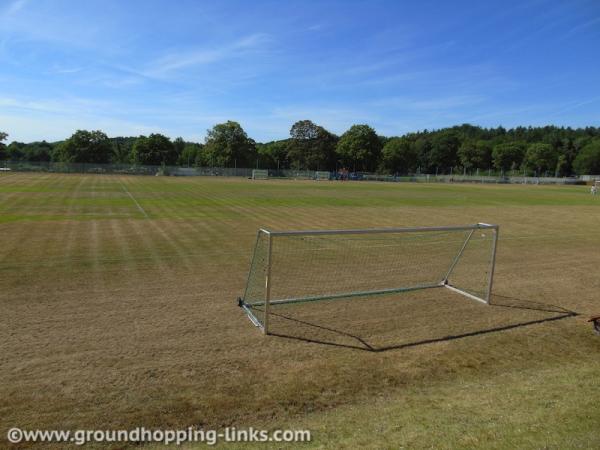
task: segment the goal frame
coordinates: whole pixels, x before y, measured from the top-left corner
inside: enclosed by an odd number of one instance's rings
[[[331,179],[331,173],[328,171],[316,171],[314,176],[314,180],[319,181],[327,181]]]
[[[269,178],[269,171],[266,169],[253,169],[252,172],[252,180],[265,180]]]
[[[417,227],[358,229],[274,231],[263,228],[259,229],[256,242],[260,239],[261,233],[267,236],[267,252],[265,278],[265,293],[263,301],[247,304],[243,298],[238,297],[237,302],[254,325],[262,330],[265,335],[269,334],[269,315],[270,305],[306,302],[347,298],[371,295],[391,294],[433,288],[445,288],[473,300],[489,305],[491,297],[495,271],[497,246],[499,233],[499,225],[480,222],[476,224],[456,226]],[[443,279],[436,283],[418,286],[344,293],[311,297],[271,300],[272,268],[272,255],[274,238],[285,236],[313,236],[336,235],[383,234],[392,234],[418,232],[470,231],[460,249],[453,259]],[[473,234],[476,230],[490,230],[493,236],[485,296],[480,297],[450,284],[449,278],[464,252]],[[262,324],[253,310],[253,306],[263,306]]]

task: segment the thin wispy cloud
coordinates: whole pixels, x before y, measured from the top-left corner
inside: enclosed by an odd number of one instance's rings
[[[205,48],[182,52],[177,51],[163,56],[150,62],[148,69],[140,71],[143,75],[151,77],[163,77],[174,72],[191,67],[207,65],[219,61],[233,59],[242,55],[246,52],[259,48],[265,45],[269,40],[266,34],[259,33],[243,37],[233,42],[223,45],[217,45],[212,48]]]
[[[373,106],[380,107],[389,107],[406,110],[415,111],[426,111],[428,110],[435,111],[459,108],[479,104],[485,101],[486,97],[482,95],[465,95],[461,96],[451,96],[431,98],[414,99],[403,97],[388,97],[372,102]]]
[[[50,74],[57,74],[61,75],[66,74],[73,74],[82,72],[84,69],[84,67],[64,67],[56,66],[54,67],[47,72]]]
[[[118,110],[116,107],[111,107],[112,103],[107,100],[71,97],[51,98],[26,98],[0,97],[0,107],[4,110],[37,112],[76,116],[86,114],[92,114],[97,115],[99,112],[106,111],[110,114]]]
[[[4,12],[5,17],[6,16],[11,16],[15,14],[21,10],[25,7],[29,0],[16,0],[8,4]]]
[[[587,30],[591,28],[596,25],[600,25],[600,17],[597,17],[577,25],[570,29],[560,37],[564,40],[582,31]]]

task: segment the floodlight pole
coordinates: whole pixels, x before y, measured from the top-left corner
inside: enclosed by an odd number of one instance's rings
[[[263,330],[264,335],[268,335],[270,297],[271,295],[271,278],[272,256],[272,244],[273,238],[272,233],[268,232],[268,243],[267,264],[267,268],[265,282],[265,302],[264,309]]]

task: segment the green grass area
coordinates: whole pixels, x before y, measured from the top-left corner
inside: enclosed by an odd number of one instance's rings
[[[0,347],[0,433],[13,426],[27,428],[72,429],[224,427],[310,428],[315,436],[308,448],[598,448],[600,440],[599,386],[600,341],[585,318],[599,311],[598,290],[600,200],[582,186],[423,184],[362,182],[258,181],[212,177],[193,178],[11,173],[0,175],[0,271],[3,338]],[[273,321],[279,335],[263,337],[234,303],[244,290],[257,228],[279,230],[458,225],[477,222],[497,223],[501,226],[493,306],[483,306],[441,289],[377,298],[322,302],[283,309]]]
[[[116,209],[130,209],[133,203],[126,190],[131,188],[141,206],[154,218],[173,218],[177,216],[215,218],[235,217],[233,209],[242,206],[248,208],[387,208],[410,207],[538,206],[588,206],[596,203],[585,186],[569,186],[553,187],[533,185],[479,185],[396,183],[357,183],[271,181],[219,180],[197,178],[184,180],[168,178],[145,177],[128,187],[132,182],[123,183],[118,176],[107,176],[102,180],[81,180],[79,175],[46,175],[47,183],[39,181],[32,185],[20,182],[21,178],[10,175],[4,183],[0,182],[0,195],[19,200],[11,202],[0,202],[0,221],[37,220],[88,220],[91,213],[96,220],[106,212],[112,212]],[[130,214],[137,215],[138,211],[132,210]]]
[[[599,436],[597,402],[600,397],[599,360],[582,359],[580,363],[506,373],[489,377],[463,377],[435,385],[406,388],[401,395],[391,398],[378,398],[359,406],[343,407],[338,410],[310,416],[306,419],[284,426],[313,430],[314,444],[306,447],[325,448],[349,448],[468,449],[477,448],[510,450],[515,449],[552,449],[597,448]]]

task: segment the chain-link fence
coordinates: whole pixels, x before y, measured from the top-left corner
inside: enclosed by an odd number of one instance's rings
[[[21,172],[87,173],[102,174],[146,175],[185,176],[211,176],[242,177],[251,178],[253,169],[249,168],[201,167],[191,167],[127,164],[79,163],[16,161],[1,161],[0,168],[7,170]],[[416,182],[475,183],[539,184],[586,184],[585,177],[542,177],[520,176],[490,175],[437,175],[429,174],[395,175],[360,172],[353,172],[345,176],[345,180],[354,181]],[[268,169],[269,178],[314,180],[322,178],[323,171],[280,169]],[[330,179],[335,180],[341,178],[337,172],[330,172]]]

